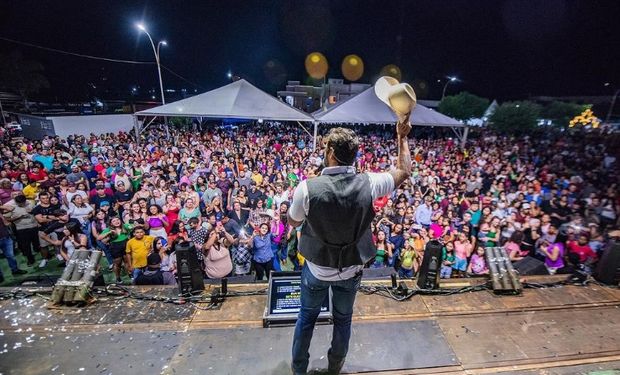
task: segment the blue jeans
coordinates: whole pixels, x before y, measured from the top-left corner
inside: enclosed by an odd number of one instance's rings
[[[103,251],[107,260],[109,265],[113,264],[113,259],[112,254],[111,254],[109,245],[102,242],[103,241],[97,240],[96,242],[96,246],[98,249]]]
[[[396,262],[397,258],[398,260],[400,255],[400,250],[395,250],[393,253],[392,257],[389,257],[388,260],[388,266],[393,267],[395,267]]]
[[[276,244],[272,242],[271,245],[271,249],[274,256],[272,260],[273,260],[273,265],[274,271],[278,272],[282,271],[280,263],[279,249],[278,244]]]
[[[134,283],[138,276],[139,276],[143,273],[143,269],[141,268],[134,268],[131,276],[132,278],[132,280]]]
[[[0,239],[0,248],[5,256],[8,262],[9,266],[12,271],[17,271],[18,267],[16,259],[14,255],[14,246],[12,238],[9,236]],[[0,269],[0,276],[2,276],[2,273]]]
[[[405,269],[401,267],[399,270],[399,274],[400,278],[404,278],[409,279],[413,278],[413,269]]]
[[[328,359],[331,364],[336,364],[344,361],[348,351],[354,302],[356,294],[361,282],[361,273],[350,279],[330,282],[317,279],[310,271],[308,267],[304,264],[301,277],[301,309],[299,313],[294,335],[292,349],[292,368],[296,374],[306,374],[309,361],[309,349],[316,320],[319,314],[322,303],[328,295],[330,286],[333,294],[333,334],[330,348],[328,352]]]

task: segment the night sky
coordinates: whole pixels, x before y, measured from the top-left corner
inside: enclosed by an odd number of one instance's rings
[[[162,63],[198,86],[185,82],[165,71],[163,77],[165,87],[195,89],[201,92],[226,84],[228,70],[273,94],[288,80],[308,81],[304,66],[304,56],[313,51],[322,52],[330,62],[329,77],[341,78],[340,65],[344,56],[354,53],[362,57],[366,67],[364,75],[358,82],[374,82],[382,66],[393,63],[401,67],[404,81],[427,82],[427,92],[417,92],[420,97],[439,98],[443,84],[436,81],[448,75],[457,75],[463,82],[450,87],[448,94],[464,90],[493,99],[525,98],[531,95],[610,95],[613,88],[602,86],[605,81],[620,89],[620,1],[566,1],[556,0],[472,1],[385,1],[350,0],[336,1],[261,1],[239,0],[213,1],[59,1],[1,0],[0,5],[0,36],[78,53],[129,60],[153,60],[153,53],[145,35],[138,32],[134,25],[140,20],[145,23],[155,40],[166,39],[169,45],[162,50]],[[157,87],[156,67],[116,64],[62,55],[0,41],[0,54],[19,49],[25,56],[43,62],[52,87],[39,96],[61,100],[88,99],[89,95],[108,97],[115,91],[124,96],[136,84],[144,88]]]

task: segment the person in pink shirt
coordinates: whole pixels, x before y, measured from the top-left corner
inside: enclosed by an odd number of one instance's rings
[[[455,265],[454,263],[453,268],[456,271],[458,276],[463,276],[467,269],[467,259],[471,254],[473,250],[473,246],[465,234],[461,232],[458,237],[454,242]]]
[[[478,275],[485,275],[489,273],[489,271],[485,256],[485,248],[482,246],[478,246],[475,253],[472,255],[467,271],[469,274]]]

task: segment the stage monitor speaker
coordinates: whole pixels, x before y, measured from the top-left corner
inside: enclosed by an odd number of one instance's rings
[[[427,243],[424,253],[422,264],[420,268],[417,284],[420,289],[435,289],[439,287],[440,271],[442,259],[442,244],[436,240],[432,240]]]
[[[620,242],[616,241],[610,241],[607,246],[601,258],[598,263],[598,265],[594,274],[595,279],[603,283],[613,285],[618,285],[620,282]]]
[[[513,263],[514,269],[521,275],[548,275],[548,271],[543,262],[533,257],[528,256]]]
[[[201,268],[197,256],[196,251],[197,251],[193,242],[181,242],[175,246],[175,249],[177,261],[177,266],[179,289],[179,293],[183,295],[204,290],[204,280]]]

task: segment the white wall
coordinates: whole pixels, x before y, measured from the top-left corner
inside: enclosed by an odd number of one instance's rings
[[[92,133],[97,135],[110,132],[115,133],[121,131],[129,132],[134,126],[133,120],[133,116],[129,114],[119,114],[116,115],[61,116],[47,117],[47,119],[53,121],[54,128],[56,135],[65,138],[70,135],[75,134],[87,136]]]

